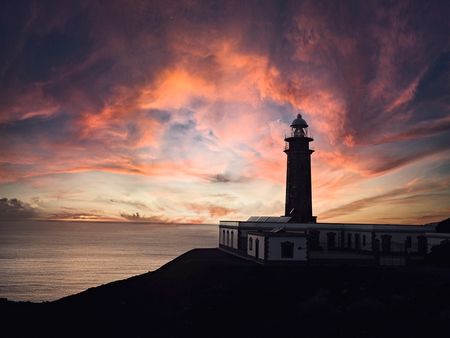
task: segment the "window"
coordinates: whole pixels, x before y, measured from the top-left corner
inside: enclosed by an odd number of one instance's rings
[[[249,250],[253,250],[253,238],[251,237],[249,237]]]
[[[295,243],[286,241],[281,243],[281,258],[293,258],[293,252],[294,244]]]
[[[372,236],[372,247],[373,251],[378,252],[380,251],[380,240],[376,238],[376,237],[373,233]]]
[[[405,249],[407,249],[411,248],[412,244],[412,240],[411,236],[407,236],[405,242]]]
[[[364,248],[366,245],[366,237],[365,233],[362,237],[362,241]]]
[[[425,236],[419,236],[417,237],[418,241],[418,252],[421,254],[426,254],[427,252],[427,240]]]
[[[226,237],[226,243],[228,247],[229,245],[229,230],[227,230]]]
[[[225,230],[222,230],[222,244],[225,244]]]
[[[257,259],[260,258],[259,255],[260,257],[259,252],[259,240],[257,237],[255,240],[255,256]]]
[[[393,236],[387,235],[383,235],[381,236],[382,240],[382,244],[381,242],[382,248],[382,252],[387,253],[391,251],[391,237]]]
[[[234,233],[232,230],[231,235],[231,245],[233,248],[234,242]]]
[[[347,246],[348,248],[352,248],[352,235],[350,232],[347,236]]]
[[[354,235],[355,239],[355,249],[359,250],[360,248],[360,235],[358,234],[356,234]]]
[[[335,247],[335,240],[336,234],[333,232],[328,232],[327,235],[327,248],[330,249],[334,249]]]
[[[311,230],[309,235],[309,239],[310,243],[309,243],[312,250],[316,250],[320,249],[319,240],[319,236],[320,232],[316,230]]]

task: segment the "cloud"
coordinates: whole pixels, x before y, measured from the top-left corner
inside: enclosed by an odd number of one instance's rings
[[[54,220],[67,221],[107,221],[114,220],[100,213],[82,212],[61,211],[63,212],[51,213],[50,213],[46,215],[46,219]]]
[[[6,198],[0,198],[0,220],[4,221],[13,220],[20,220],[37,218],[40,214],[38,210],[32,207],[28,204],[21,201],[15,198],[10,199]]]
[[[244,182],[250,178],[246,177],[234,177],[232,174],[228,173],[222,173],[224,174],[220,174],[208,175],[207,178],[211,183],[239,183]]]
[[[142,202],[134,200],[123,200],[125,199],[119,200],[113,199],[109,199],[109,202],[113,204],[116,204],[130,206],[136,208],[137,208],[140,210],[148,211],[152,211],[152,208],[151,208],[146,204]]]
[[[448,179],[443,180],[441,179],[428,179],[426,180],[414,180],[400,188],[392,189],[382,193],[359,199],[353,201],[331,209],[326,210],[320,214],[320,218],[324,220],[336,218],[344,216],[349,216],[365,209],[372,208],[381,205],[412,205],[416,202],[425,206],[425,201],[429,202],[432,201],[447,200],[450,193],[450,183]],[[436,209],[434,214],[429,213],[412,216],[412,209],[409,216],[399,220],[403,223],[409,221],[413,223],[417,223],[425,220],[434,219],[434,220],[447,216],[450,209],[445,207],[443,210]],[[390,221],[394,220],[398,221],[399,217],[390,217],[385,219]],[[373,218],[382,219],[384,218],[375,216]]]
[[[450,131],[450,115],[430,121],[427,120],[423,121],[419,121],[414,125],[402,131],[381,137],[377,142],[378,144],[412,140],[430,136],[441,133]]]
[[[2,31],[0,45],[5,52],[0,55],[0,182],[32,193],[28,185],[59,175],[81,178],[87,173],[114,174],[116,179],[106,182],[100,179],[86,189],[86,201],[100,193],[109,194],[119,177],[127,176],[129,193],[134,195],[139,188],[132,185],[140,178],[159,183],[154,195],[166,195],[165,188],[173,179],[191,183],[187,188],[195,192],[199,182],[233,183],[241,200],[275,198],[273,191],[262,197],[253,182],[279,188],[284,181],[283,136],[298,109],[303,111],[315,139],[316,152],[313,156],[314,182],[325,202],[341,190],[424,163],[432,166],[437,157],[444,158],[448,143],[450,101],[448,84],[450,52],[448,4],[403,1],[392,3],[367,2],[355,3],[336,2],[324,4],[306,1],[250,3],[229,1],[210,4],[202,1],[156,2],[134,2],[125,4],[121,1],[78,3],[61,1],[50,7],[40,3],[11,3],[0,15]],[[214,194],[225,188],[226,184],[212,184],[197,194]],[[214,214],[207,207],[197,211],[204,219]],[[103,198],[105,206],[125,198]],[[172,197],[179,208],[186,203],[181,197]],[[136,210],[147,212],[136,198],[129,198],[136,202]],[[147,196],[139,195],[145,205]]]
[[[171,219],[165,216],[160,215],[150,216],[142,216],[137,212],[132,214],[126,213],[121,213],[120,215],[123,219],[134,222],[154,223],[158,224],[173,223],[179,223],[183,221],[180,219]]]
[[[234,209],[222,206],[209,203],[201,204],[203,203],[190,203],[186,204],[187,208],[199,214],[201,214],[205,212],[207,212],[211,218],[216,218],[225,216],[230,214],[236,211],[236,209]]]

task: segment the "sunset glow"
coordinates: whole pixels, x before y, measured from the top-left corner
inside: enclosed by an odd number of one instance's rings
[[[314,138],[312,158],[313,210],[319,222],[368,222],[421,224],[440,220],[450,215],[450,25],[447,14],[437,2],[350,3],[333,1],[324,6],[314,2],[233,2],[214,3],[191,1],[164,2],[137,2],[109,1],[103,4],[58,1],[52,8],[38,2],[31,6],[13,5],[1,15],[8,34],[2,41],[0,72],[0,188],[1,206],[5,219],[105,220],[195,223],[216,223],[220,219],[245,219],[252,215],[281,215],[284,211],[286,158],[283,137],[295,115],[301,110]]]

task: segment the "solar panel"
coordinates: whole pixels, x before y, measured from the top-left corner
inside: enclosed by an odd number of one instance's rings
[[[251,222],[268,223],[286,223],[290,221],[291,217],[287,216],[276,217],[272,216],[252,216],[248,218],[247,222]]]

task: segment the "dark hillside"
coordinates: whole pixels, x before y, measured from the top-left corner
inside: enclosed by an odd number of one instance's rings
[[[105,285],[50,303],[37,304],[4,302],[0,305],[3,319],[2,330],[10,336],[53,336],[182,337],[270,337],[340,337],[447,336],[450,332],[450,270],[442,268],[422,267],[395,268],[302,266],[262,266],[233,257],[215,249],[195,249],[183,255],[156,271]]]

